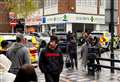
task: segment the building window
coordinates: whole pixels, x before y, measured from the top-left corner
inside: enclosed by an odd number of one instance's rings
[[[99,3],[101,7],[104,7],[105,5],[105,0],[99,0]]]
[[[57,32],[65,32],[65,30],[66,24],[57,24]]]
[[[44,3],[45,4],[45,8],[50,8],[58,4],[58,0],[45,0]]]
[[[86,7],[97,7],[97,0],[76,0],[76,2],[77,6]]]

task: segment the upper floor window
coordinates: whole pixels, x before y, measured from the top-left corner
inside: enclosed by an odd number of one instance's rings
[[[100,2],[99,3],[101,7],[105,7],[105,0],[99,0]]]
[[[45,0],[44,3],[45,4],[45,8],[49,8],[55,6],[58,2],[58,0]]]
[[[76,0],[76,4],[79,6],[84,7],[97,7],[97,0]]]

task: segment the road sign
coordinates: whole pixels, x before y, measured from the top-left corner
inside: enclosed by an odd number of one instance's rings
[[[12,33],[14,33],[14,28],[17,24],[17,21],[16,20],[12,20],[10,21],[10,25],[12,28]]]
[[[10,25],[12,28],[16,26],[17,22],[16,20],[11,20],[10,23]]]

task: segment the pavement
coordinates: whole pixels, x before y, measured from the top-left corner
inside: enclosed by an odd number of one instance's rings
[[[109,69],[101,68],[103,69],[99,72],[97,72],[96,71],[95,76],[89,76],[87,73],[87,71],[83,71],[81,65],[81,60],[78,60],[78,68],[79,66],[78,70],[73,70],[65,68],[65,65],[63,71],[60,76],[60,82],[120,82],[120,71],[116,70],[114,74],[110,73],[110,70]],[[38,82],[45,82],[44,76],[45,75],[41,73],[39,69],[40,68],[36,68],[36,72],[38,77]],[[115,59],[120,59],[120,55],[118,54],[120,54],[120,50],[116,50],[115,53]],[[105,52],[107,53],[102,54],[102,57],[106,58],[110,58],[110,52]],[[101,61],[102,66],[103,65],[108,65],[109,67],[110,63],[109,62]],[[118,63],[114,65],[117,67],[120,67],[120,64]],[[79,54],[79,51],[78,52]]]

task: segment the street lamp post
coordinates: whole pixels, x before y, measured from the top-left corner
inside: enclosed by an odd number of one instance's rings
[[[42,0],[42,10],[43,8],[42,13],[42,21],[43,19],[42,24],[42,32],[45,27],[43,23],[44,23],[44,11],[45,13],[44,8],[44,0]]]
[[[110,14],[111,18],[110,16],[110,22],[109,27],[111,30],[111,55],[110,56],[112,57],[110,58],[114,60],[114,54],[113,43],[114,37],[113,39],[114,35],[114,0],[111,0],[110,4],[111,8],[110,10]],[[112,67],[116,66],[114,65],[114,61],[111,61],[111,67]],[[111,69],[111,73],[114,73],[114,69]]]

